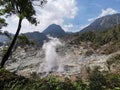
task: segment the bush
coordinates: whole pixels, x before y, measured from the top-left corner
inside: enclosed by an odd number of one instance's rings
[[[8,47],[4,47],[2,51],[2,55],[3,57],[6,53],[8,49]]]
[[[75,90],[86,90],[88,88],[86,84],[83,83],[81,79],[78,78],[77,80],[73,82],[73,86],[75,87]]]
[[[0,69],[0,90],[76,90],[74,86],[73,86],[71,82],[63,82],[54,77],[50,77],[42,79],[31,80],[20,76],[18,76],[5,70],[6,69]]]
[[[105,76],[106,80],[106,87],[112,89],[117,90],[115,88],[120,88],[120,74],[114,74],[110,73],[112,74],[108,74]],[[120,90],[120,89],[119,89],[119,90]]]
[[[89,89],[92,90],[104,90],[105,88],[106,80],[102,73],[100,72],[98,67],[94,67],[96,68],[91,72],[89,79]]]
[[[114,74],[110,73],[105,75],[102,74],[102,72],[100,72],[98,67],[94,67],[96,68],[92,71],[91,72],[89,76],[89,83],[88,81],[86,85],[85,82],[83,82],[81,78],[77,78],[77,80],[76,81],[72,81],[67,78],[63,81],[60,80],[55,77],[51,76],[46,78],[40,79],[29,79],[19,76],[18,76],[13,73],[11,73],[7,71],[4,69],[0,69],[0,90],[120,90],[120,74]]]
[[[22,35],[18,36],[17,43],[18,46],[23,47],[27,45],[29,46],[30,45],[34,45],[34,42],[29,40],[29,38],[24,34],[20,34]]]

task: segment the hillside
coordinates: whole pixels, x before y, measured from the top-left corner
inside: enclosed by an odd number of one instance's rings
[[[25,47],[23,41],[20,42],[22,45],[14,51],[5,66],[6,70],[2,69],[0,69],[0,82],[0,89],[3,90],[9,90],[10,88],[13,90],[22,90],[20,89],[27,90],[33,89],[36,90],[49,90],[47,89],[54,90],[113,90],[117,89],[119,90],[120,86],[120,37],[120,24],[114,26],[104,30],[96,31],[89,31],[81,33],[73,33],[57,38],[47,37],[46,35],[48,34],[38,32],[26,33],[27,37],[31,40],[36,40],[37,45],[38,44],[42,44],[41,47],[37,46],[38,47],[33,47],[32,45]],[[0,48],[0,57],[1,59],[4,52],[5,52],[6,48],[2,47],[4,48]],[[50,29],[45,31],[48,32],[49,30],[53,30],[54,29]],[[44,42],[43,44],[44,40],[48,40],[45,43]],[[26,44],[29,41],[27,40]]]
[[[36,43],[34,44],[41,45],[42,45],[45,39],[46,40],[47,40],[47,36],[45,34],[38,32],[34,32],[30,33],[25,33],[25,34],[29,39],[30,40],[34,42]]]
[[[0,0],[0,90],[120,90],[120,0]]]
[[[35,77],[37,75],[33,74],[34,78],[27,78],[20,76],[17,75],[6,70],[2,69],[0,69],[0,90],[97,90],[95,89],[100,90],[119,90],[120,88],[120,74],[104,74],[100,72],[98,68],[95,68],[90,74],[89,72],[89,77],[88,81],[82,81],[82,79],[81,78],[77,78],[77,80],[73,80],[73,81],[68,78],[64,78],[64,79],[60,77],[61,78],[59,78],[52,76],[45,78],[39,79]]]
[[[0,69],[0,90],[32,90],[30,89],[37,90],[89,90],[115,90],[120,88],[120,52],[118,46],[119,40],[118,35],[120,34],[119,31],[120,29],[116,29],[116,27],[114,27],[102,32],[94,32],[94,38],[90,38],[93,36],[93,32],[88,33],[84,33],[81,36],[78,34],[67,35],[66,38],[62,38],[62,40],[66,40],[64,41],[62,46],[59,46],[59,42],[60,43],[58,39],[54,39],[45,44],[46,49],[42,48],[36,48],[32,47],[24,48],[17,48],[16,50],[10,58],[5,67],[8,71],[4,69]],[[57,65],[56,63],[50,65],[50,66],[54,66],[55,65],[56,66],[52,68],[47,70],[45,69],[49,63],[51,63],[51,59],[57,61]],[[112,53],[99,53],[102,51],[106,52],[106,51],[112,49]],[[97,37],[101,39],[104,35],[108,35],[106,37],[101,40],[103,41],[97,41]],[[94,47],[96,43],[102,47],[97,47],[96,51],[93,47]],[[102,45],[97,43],[102,43],[105,39],[109,40]],[[109,46],[111,41],[113,42],[112,46],[110,47],[106,47],[107,46]],[[114,32],[116,37],[112,36],[111,32]],[[105,46],[106,50],[103,49],[103,48],[105,44]],[[109,39],[107,38],[111,37],[114,39]],[[117,44],[117,50],[115,47]],[[0,52],[3,52],[1,48]],[[50,60],[50,61],[46,61],[46,59]],[[58,70],[58,64],[60,68]],[[58,44],[57,46],[55,45]]]
[[[120,14],[118,13],[119,14],[108,15],[97,19],[92,23],[88,26],[79,32],[92,31],[102,31],[112,27],[118,24],[120,24]]]
[[[0,41],[1,45],[0,46],[4,44],[2,43],[7,44],[8,44],[11,39],[13,35],[10,33],[6,31],[2,32],[0,32]]]
[[[8,41],[8,37],[6,35],[2,34],[0,34],[0,42],[3,43]]]
[[[120,26],[116,26],[111,28],[107,30],[100,32],[86,32],[80,35],[81,34],[76,34],[68,35],[64,37],[60,40],[56,38],[51,38],[51,40],[43,44],[42,48],[35,47],[37,48],[31,47],[20,47],[16,49],[16,50],[10,58],[5,67],[8,71],[4,70],[5,69],[0,69],[0,89],[3,90],[32,90],[30,89],[37,90],[89,90],[113,90],[117,89],[119,90],[120,86],[120,52],[118,47],[119,45],[119,34]],[[113,51],[109,53],[106,53],[107,49]],[[4,50],[0,49],[1,53],[2,52]],[[111,47],[108,46],[111,45]]]
[[[110,28],[102,31],[90,31],[84,32],[81,34],[78,33],[74,34],[71,35],[66,38],[73,38],[67,43],[78,45],[82,42],[90,43],[90,45],[95,51],[96,49],[96,52],[100,53],[109,54],[120,50],[120,37],[119,39],[120,35],[120,25],[117,25]],[[64,40],[66,37],[63,38],[63,39]]]

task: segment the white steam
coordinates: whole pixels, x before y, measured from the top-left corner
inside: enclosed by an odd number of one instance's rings
[[[64,71],[63,66],[62,68],[62,64],[61,66],[59,62],[60,62],[60,61],[58,53],[56,52],[56,48],[62,45],[62,44],[59,39],[51,37],[49,37],[50,40],[48,42],[44,43],[43,48],[43,49],[45,52],[45,61],[46,59],[45,68],[45,72],[60,72]]]

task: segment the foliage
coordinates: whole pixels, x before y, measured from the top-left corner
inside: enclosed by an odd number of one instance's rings
[[[35,11],[31,1],[29,0],[1,0],[0,3],[0,5],[4,7],[2,10],[1,8],[1,10],[3,14],[7,14],[7,16],[12,16],[10,15],[16,14],[17,15],[18,13],[18,17],[23,19],[24,18],[25,18],[32,23],[34,23],[32,22],[36,23],[36,21],[34,17],[32,16],[35,15]]]
[[[37,25],[37,21],[35,17],[33,16],[37,13],[36,12],[34,8],[33,3],[34,1],[39,2],[41,2],[40,6],[41,5],[43,4],[41,3],[45,3],[48,1],[44,0],[1,0],[0,2],[0,6],[4,7],[1,9],[0,10],[0,14],[2,15],[6,14],[6,17],[10,16],[14,14],[18,16],[18,17],[22,19],[26,18],[30,23]]]
[[[34,79],[30,78],[32,79],[25,78],[21,76],[17,76],[16,74],[9,72],[3,68],[1,69],[0,70],[0,90],[119,90],[120,88],[120,74],[114,74],[110,73],[104,74],[101,72],[100,72],[98,67],[96,68],[92,71],[91,72],[89,76],[89,82],[86,83],[82,81],[83,80],[79,78],[78,77],[76,81],[72,81],[67,78],[66,78],[64,82],[56,77],[51,76],[41,79],[38,78]]]
[[[96,68],[91,72],[89,79],[90,80],[89,83],[90,83],[89,86],[90,90],[104,90],[105,88],[106,80],[102,73],[100,72],[98,67],[94,67]]]
[[[105,76],[106,80],[106,87],[111,89],[114,90],[120,90],[120,74],[114,74],[110,73],[112,74],[108,74]]]
[[[103,45],[109,42],[115,42],[113,43],[118,42],[120,41],[120,37],[119,39],[120,35],[120,25],[117,25],[107,30],[101,31],[91,31],[85,32],[80,35],[80,39],[84,41],[90,41],[94,43],[95,44],[99,45]]]
[[[10,39],[8,40],[12,40],[12,37],[8,31],[4,31],[4,34]]]
[[[95,49],[97,48],[95,47],[100,47],[105,45],[108,44],[108,48],[107,46],[106,49],[103,51],[107,54],[120,50],[120,37],[119,39],[120,35],[120,25],[117,25],[113,27],[106,30],[98,31],[91,31],[93,30],[89,31],[83,32],[80,34],[78,39],[75,40],[79,41],[83,41],[83,42],[87,41],[88,43],[88,41],[93,43],[93,45],[90,45]]]
[[[13,39],[8,49],[1,62],[0,65],[1,68],[5,66],[4,65],[8,59],[11,53],[16,41],[18,36],[21,29],[22,20],[26,18],[31,24],[37,25],[38,22],[37,21],[35,16],[36,14],[36,10],[35,12],[34,6],[33,4],[34,0],[0,0],[0,6],[3,8],[0,8],[0,15],[6,15],[6,17],[13,15],[14,15],[18,16],[19,20],[17,29]],[[43,6],[44,1],[46,4],[46,0],[41,0],[43,1],[39,0],[35,0],[35,1],[39,1],[41,6],[42,4]]]
[[[29,40],[27,36],[24,34],[20,34],[22,35],[18,36],[17,43],[17,45],[23,47],[27,45],[29,46],[30,45],[34,45],[34,42]]]
[[[109,65],[112,65],[114,63],[116,64],[120,64],[120,54],[117,54],[113,56],[107,60],[107,64]]]
[[[5,19],[1,18],[0,19],[0,30],[3,26],[7,26],[7,22],[6,24]]]
[[[82,79],[80,79],[78,78],[77,80],[73,82],[73,86],[75,87],[75,90],[84,90],[88,89],[88,86],[87,85],[83,83]]]
[[[60,81],[54,77],[50,77],[42,79],[34,80],[27,79],[23,77],[17,76],[16,75],[5,70],[1,69],[0,72],[0,78],[1,76],[0,83],[0,90],[75,90],[75,89],[72,84],[71,82],[64,82]]]

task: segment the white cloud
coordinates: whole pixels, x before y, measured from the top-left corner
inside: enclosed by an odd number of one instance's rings
[[[71,31],[71,29],[75,26],[73,24],[69,23],[70,24],[63,25],[63,29],[67,31]]]
[[[80,31],[89,25],[90,24],[84,24],[80,25],[75,25],[74,28],[74,32],[76,32]]]
[[[41,9],[42,8],[36,7],[37,12],[37,16],[36,16],[37,18],[40,22],[41,23],[37,26],[36,26],[29,24],[27,20],[24,20],[22,24],[22,27],[21,32],[27,32],[38,31],[42,31],[46,28],[51,24],[56,23],[54,24],[58,24],[60,25],[64,28],[65,19],[73,19],[77,14],[78,9],[76,4],[76,0],[48,0],[48,2],[45,7]],[[4,28],[4,29],[9,31],[15,33],[17,27],[18,19],[17,17],[13,16],[11,17],[7,20],[9,24],[7,28]]]
[[[119,12],[111,8],[107,8],[107,9],[104,10],[104,9],[101,10],[101,14],[99,16],[88,19],[88,21],[93,21],[98,18],[108,15],[111,15]]]
[[[66,25],[64,25],[63,29],[67,30],[69,32],[77,32],[83,29],[89,25],[89,24],[76,25],[74,25],[70,23]]]

